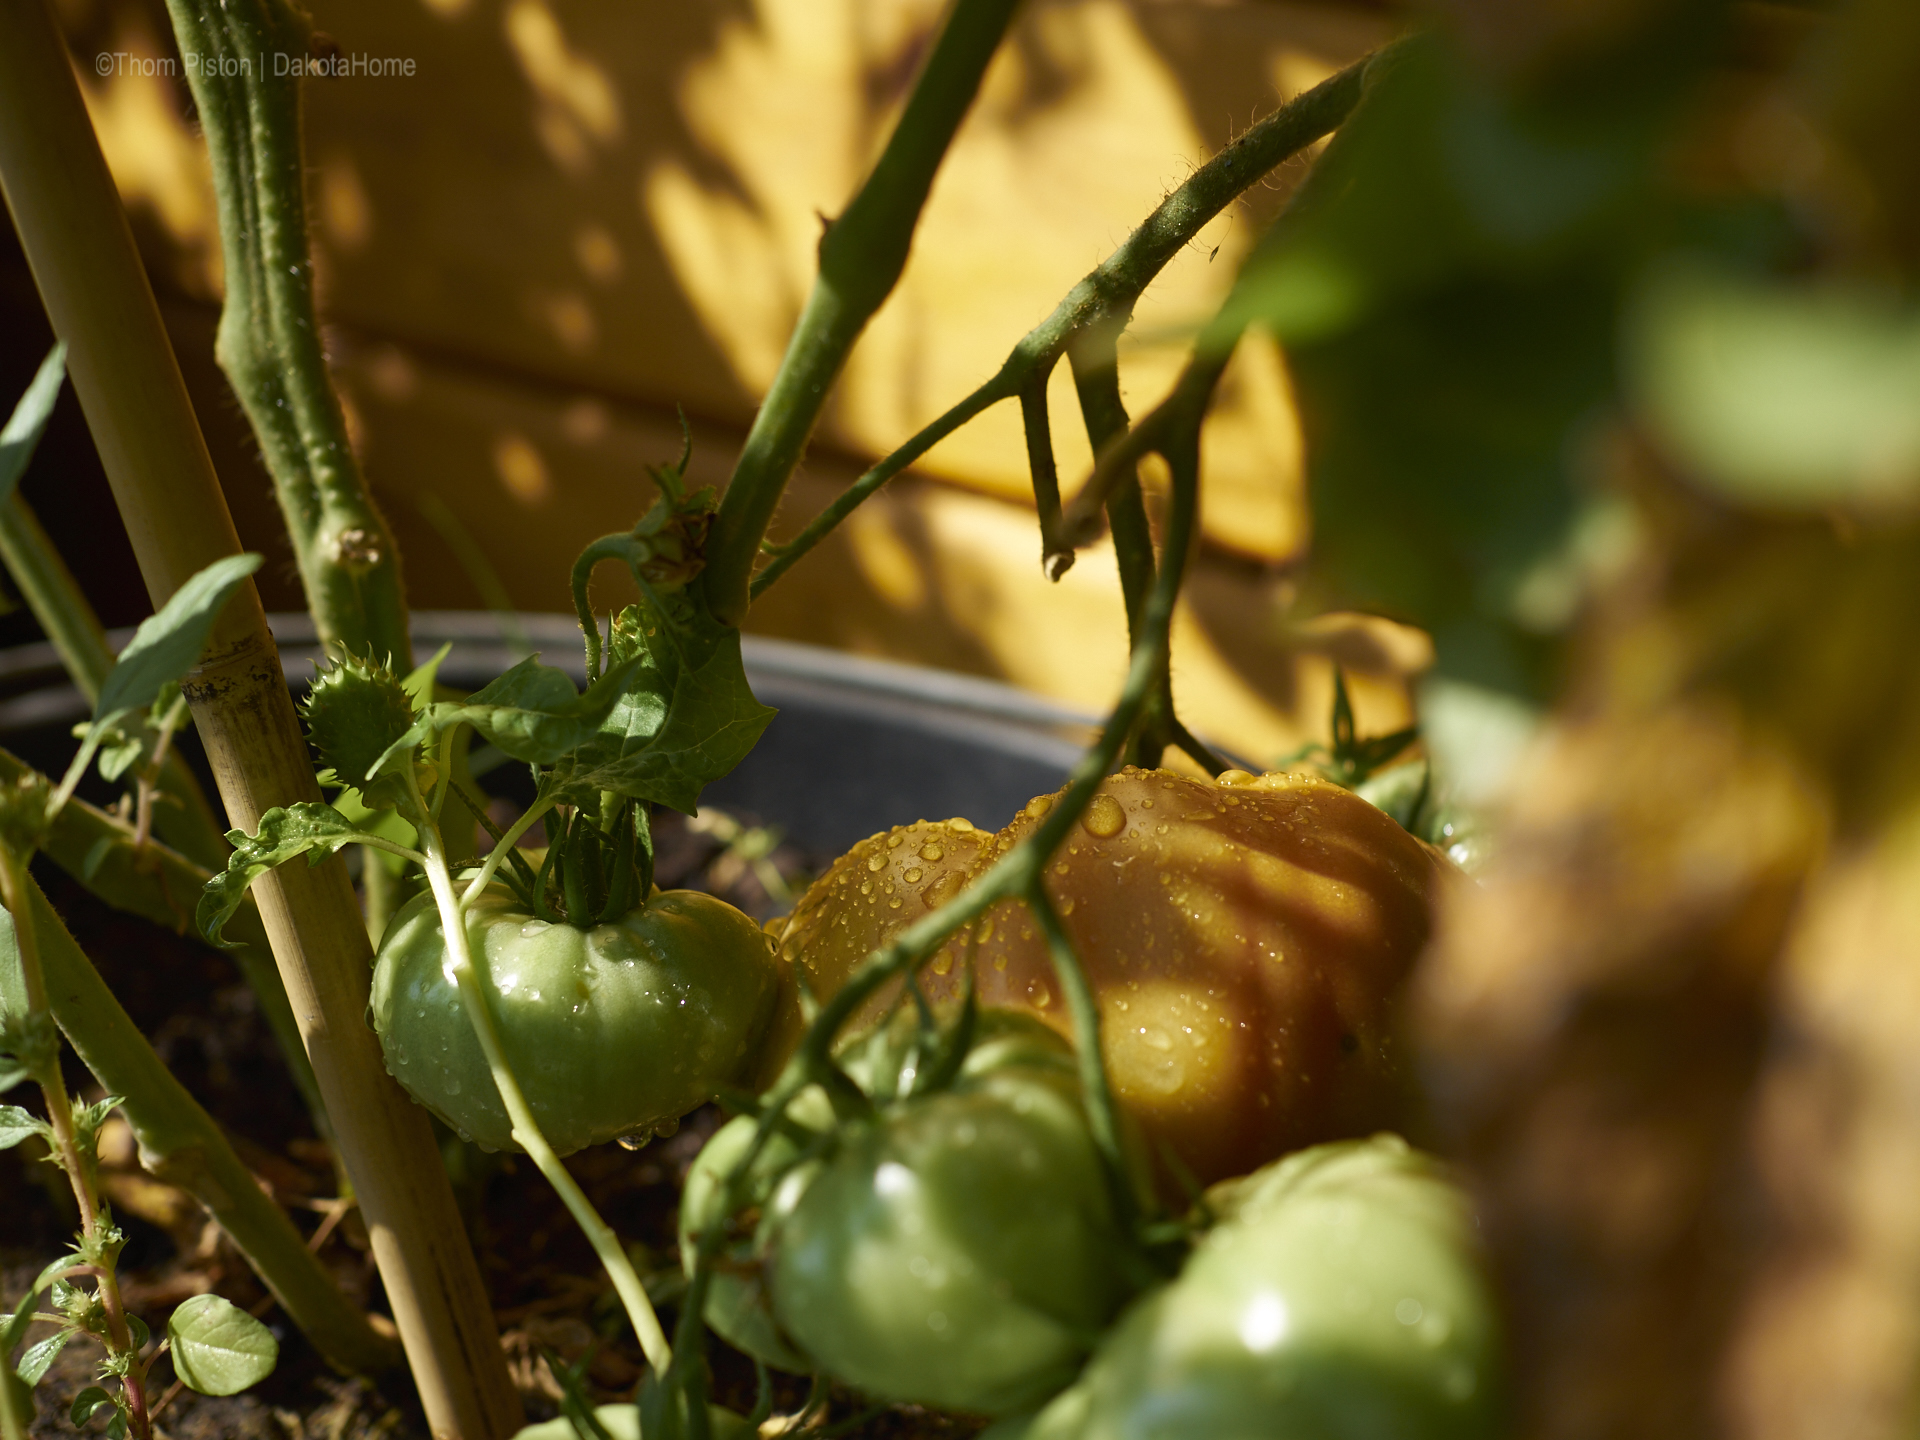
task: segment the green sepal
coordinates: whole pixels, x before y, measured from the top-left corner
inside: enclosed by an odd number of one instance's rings
[[[253,837],[238,829],[227,834],[234,849],[225,871],[212,877],[204,888],[196,910],[196,925],[209,940],[219,943],[221,929],[242,902],[248,886],[261,875],[298,856],[307,854],[310,865],[317,865],[347,844],[374,840],[330,805],[303,801],[289,808],[275,807],[262,814],[258,831]]]

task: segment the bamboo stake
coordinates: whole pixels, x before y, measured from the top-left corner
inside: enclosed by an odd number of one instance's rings
[[[54,328],[69,345],[71,373],[150,592],[157,606],[206,563],[239,550],[238,541],[116,192],[95,140],[65,50],[43,0],[10,0],[0,7],[0,179]],[[434,1435],[492,1440],[515,1431],[521,1417],[484,1290],[425,1116],[386,1074],[376,1037],[363,1021],[371,954],[344,866],[337,858],[318,867],[286,866],[257,887],[260,910],[372,1237],[373,1248]],[[266,808],[322,798],[257,595],[248,584],[224,613],[186,690],[232,823],[251,831]]]

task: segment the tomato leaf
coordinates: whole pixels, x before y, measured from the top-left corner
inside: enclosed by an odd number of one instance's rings
[[[704,785],[726,774],[745,757],[776,712],[754,699],[741,659],[739,631],[690,606],[666,616],[645,602],[624,610],[614,623],[611,654],[620,663],[639,666],[635,679],[594,735],[557,765],[554,777],[564,796],[581,800],[603,790],[693,813]]]
[[[217,1396],[234,1395],[269,1376],[278,1359],[278,1342],[263,1324],[224,1298],[210,1293],[189,1298],[176,1308],[167,1324],[174,1367],[179,1380],[199,1393]]]
[[[242,902],[247,889],[256,878],[302,854],[309,856],[309,865],[316,865],[350,843],[383,843],[368,835],[329,805],[303,802],[288,808],[275,807],[262,815],[256,836],[235,829],[226,836],[234,848],[226,870],[207,881],[196,910],[196,923],[209,940],[219,942],[219,932]]]
[[[633,662],[613,667],[581,695],[564,671],[540,665],[530,656],[464,701],[437,703],[428,707],[414,728],[387,750],[381,764],[403,749],[423,743],[447,728],[464,723],[511,757],[533,764],[552,764],[594,734],[622,697],[639,665]]]
[[[0,503],[11,496],[29,463],[50,418],[65,375],[65,343],[56,343],[39,368],[34,379],[20,399],[0,435]]]

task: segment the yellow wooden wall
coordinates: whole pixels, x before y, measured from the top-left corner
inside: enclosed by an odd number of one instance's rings
[[[521,607],[563,609],[565,564],[588,537],[627,526],[652,497],[642,466],[678,452],[677,405],[692,417],[696,479],[721,483],[807,289],[821,217],[840,208],[885,138],[939,8],[935,0],[726,0],[591,4],[541,0],[314,0],[315,19],[343,55],[412,62],[413,75],[309,81],[307,154],[330,343],[370,479],[399,532],[417,605],[474,605],[480,595],[445,536],[442,506],[452,511]],[[936,183],[902,283],[856,349],[782,520],[790,526],[993,371],[1012,343],[1196,165],[1259,115],[1366,51],[1388,32],[1377,13],[1289,4],[1041,0],[1025,9]],[[1109,551],[1096,547],[1056,586],[1041,575],[1016,411],[1006,406],[944,443],[756,606],[749,629],[992,675],[1094,708],[1111,698],[1124,664],[1124,625]],[[1358,623],[1289,624],[1283,566],[1306,542],[1300,443],[1280,354],[1257,335],[1237,355],[1207,429],[1203,554],[1175,636],[1180,695],[1196,726],[1252,758],[1266,760],[1325,723],[1330,653],[1359,668],[1362,720],[1384,728],[1405,715],[1400,679],[1426,655],[1422,636]],[[160,285],[209,429],[232,434],[231,404],[207,358],[221,262],[205,159],[183,111],[162,12],[148,0],[61,0],[94,119]],[[1165,392],[1181,360],[1181,336],[1222,297],[1236,264],[1304,168],[1297,162],[1210,225],[1148,294],[1122,361],[1126,398],[1137,414]],[[244,527],[268,528],[257,464],[239,442],[215,445]],[[1054,430],[1069,488],[1090,462],[1063,365],[1054,390]]]

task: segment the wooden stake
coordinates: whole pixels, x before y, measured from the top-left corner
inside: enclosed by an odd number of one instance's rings
[[[0,180],[55,331],[68,342],[70,371],[156,608],[197,570],[240,547],[120,202],[92,131],[66,52],[44,0],[9,0],[0,6]],[[373,1240],[374,1251],[433,1433],[462,1440],[504,1440],[521,1418],[484,1290],[425,1116],[386,1074],[377,1039],[364,1020],[371,955],[345,868],[337,858],[319,867],[287,866],[256,884],[260,911]],[[266,808],[322,798],[258,597],[249,583],[227,608],[186,691],[232,824],[251,831]]]

